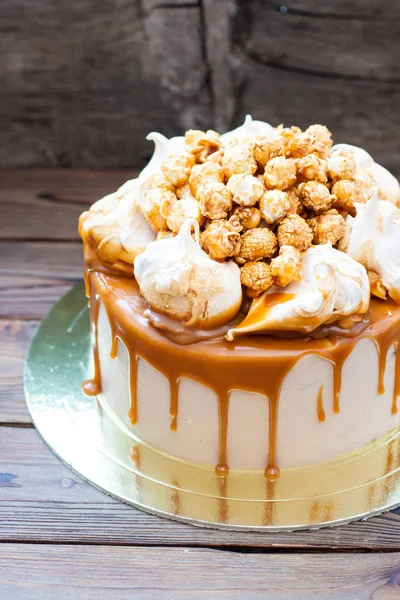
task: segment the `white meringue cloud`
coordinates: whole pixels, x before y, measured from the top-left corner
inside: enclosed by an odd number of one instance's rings
[[[386,169],[375,161],[365,150],[359,147],[347,144],[335,144],[332,149],[332,156],[334,160],[335,153],[346,152],[353,154],[356,161],[357,169],[361,169],[367,171],[374,179],[378,187],[378,195],[380,200],[388,200],[396,205],[400,203],[400,185],[396,178]]]
[[[357,214],[355,218],[348,216],[346,223],[346,230],[339,246],[341,250],[362,264],[369,270],[375,271],[380,277],[389,294],[396,302],[400,303],[400,209],[388,201],[380,200],[376,191],[372,198],[365,204],[356,203]]]
[[[242,323],[228,332],[227,338],[231,340],[238,334],[279,330],[310,332],[325,323],[331,323],[355,313],[364,313],[368,310],[370,297],[369,282],[365,268],[347,255],[333,248],[330,243],[309,247],[302,255],[302,264],[303,272],[301,281],[294,281],[284,288],[273,287],[253,301],[250,311]]]
[[[239,267],[232,261],[221,263],[212,260],[201,248],[198,241],[199,226],[197,221],[190,219],[184,223],[176,237],[158,240],[149,244],[144,252],[136,257],[134,264],[134,271],[141,293],[153,309],[177,320],[184,320],[187,325],[209,328],[216,327],[230,321],[237,313],[241,305],[242,293]],[[191,235],[194,230],[196,239]]]

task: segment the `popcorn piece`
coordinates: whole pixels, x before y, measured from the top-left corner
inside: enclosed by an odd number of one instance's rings
[[[285,193],[289,196],[290,206],[287,212],[297,214],[304,217],[306,215],[306,211],[303,205],[300,200],[297,186],[293,186],[287,189]]]
[[[235,175],[242,174],[253,175],[256,171],[258,166],[251,149],[248,145],[237,143],[238,144],[228,146],[225,150],[222,160],[222,164],[226,177],[229,178]]]
[[[163,183],[163,178],[158,175],[150,177],[141,187],[139,199],[139,206],[144,216],[155,232],[168,229],[166,220],[169,210],[176,201],[176,197],[169,187]]]
[[[175,155],[171,155],[162,163],[161,168],[164,175],[174,186],[179,187],[184,185],[188,182],[192,167],[194,166],[195,160],[194,156],[188,152],[184,152],[183,154]]]
[[[188,183],[183,186],[176,189],[175,194],[178,199],[190,198],[194,198],[190,188],[190,185]]]
[[[242,227],[236,217],[232,216],[229,220],[217,220],[210,223],[201,234],[200,238],[202,246],[208,253],[212,259],[220,260],[237,255],[240,249],[240,231],[242,231]]]
[[[370,285],[371,294],[381,299],[386,300],[387,298],[387,291],[383,284],[381,279],[378,273],[369,269],[367,273]]]
[[[376,188],[376,183],[372,175],[368,172],[363,169],[358,169],[354,177],[355,189],[357,198],[357,202],[365,203],[370,200],[373,195]]]
[[[354,182],[346,179],[341,179],[334,184],[331,190],[332,194],[335,198],[333,205],[335,208],[339,208],[345,211],[353,217],[357,216],[356,215],[356,209],[353,203],[357,200],[356,195],[356,190]]]
[[[286,216],[290,209],[291,203],[288,193],[278,190],[271,190],[266,192],[261,199],[259,205],[262,216],[268,224],[273,224]]]
[[[240,275],[241,283],[250,290],[260,293],[268,289],[273,283],[273,279],[270,266],[266,263],[261,261],[254,262],[252,261],[247,263],[241,268]]]
[[[201,187],[212,182],[217,182],[224,183],[224,172],[221,166],[217,163],[208,161],[202,164],[196,165],[192,168],[189,180],[190,189],[193,195],[197,198]]]
[[[198,195],[199,203],[199,207],[201,214],[210,219],[225,219],[232,208],[232,194],[222,182],[212,182],[200,188]]]
[[[317,181],[310,181],[305,183],[301,183],[298,187],[300,198],[304,206],[309,209],[313,210],[316,212],[323,212],[329,209],[334,200],[327,186]]]
[[[334,208],[325,213],[317,216],[313,219],[311,219],[314,236],[313,240],[315,244],[324,244],[330,241],[332,245],[335,245],[344,234],[345,230],[345,220]]]
[[[260,181],[255,177],[251,175],[240,174],[234,175],[228,180],[227,185],[228,190],[232,193],[234,201],[241,206],[250,207],[255,205],[262,197],[265,191],[264,187]]]
[[[318,181],[322,183],[326,183],[327,177],[328,164],[326,160],[320,158],[314,154],[311,154],[299,159],[298,158],[297,167],[298,176],[300,176],[300,179],[307,180],[314,180]]]
[[[284,138],[277,129],[274,133],[268,136],[259,136],[255,139],[254,150],[254,156],[258,164],[263,167],[273,158],[280,156],[285,156],[286,145]]]
[[[286,245],[280,246],[279,256],[271,260],[271,272],[275,280],[276,286],[285,287],[294,280],[299,281],[301,278],[302,271],[301,256],[299,251],[292,246]]]
[[[188,130],[185,135],[185,143],[189,151],[194,155],[196,162],[201,163],[205,162],[211,155],[219,151],[222,146],[222,141],[219,133],[215,131],[211,130],[204,132],[200,130]]]
[[[296,163],[292,158],[277,157],[272,159],[266,164],[264,174],[264,182],[268,188],[275,188],[280,190],[284,190],[290,187],[296,183]]]
[[[240,249],[238,257],[240,262],[260,260],[267,257],[271,257],[275,252],[277,248],[277,240],[275,235],[267,228],[254,228],[245,232],[242,237]]]
[[[239,221],[244,230],[251,229],[257,227],[260,223],[261,219],[261,215],[260,210],[254,207],[236,207],[232,213]]]
[[[334,151],[332,155],[328,160],[328,170],[329,176],[333,181],[337,181],[341,179],[351,180],[354,178],[356,171],[356,162],[355,157],[352,153],[348,152],[340,151]]]
[[[194,219],[199,223],[201,220],[201,216],[199,204],[195,198],[186,197],[186,198],[180,200],[176,200],[169,210],[167,218],[167,225],[170,230],[175,233],[179,232],[180,228],[185,221],[189,219]]]
[[[287,245],[292,246],[301,252],[307,249],[312,244],[313,234],[312,230],[304,219],[298,215],[294,214],[289,214],[280,224],[278,227],[277,234],[278,241],[280,246]]]
[[[306,131],[295,134],[289,144],[289,150],[291,155],[296,158],[301,158],[314,153],[323,158],[327,158],[329,157],[332,145],[331,133],[325,126],[319,125],[311,125]]]

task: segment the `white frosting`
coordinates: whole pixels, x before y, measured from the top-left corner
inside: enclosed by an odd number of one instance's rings
[[[379,200],[377,191],[366,204],[356,204],[357,213],[356,217],[348,217],[346,223],[346,231],[340,243],[340,249],[365,266],[368,270],[372,270],[378,273],[385,287],[393,299],[400,302],[400,210],[390,202]]]
[[[334,161],[335,153],[339,153],[342,151],[348,152],[353,154],[356,161],[357,169],[363,169],[372,175],[378,187],[378,191],[379,199],[384,200],[388,200],[394,204],[398,204],[400,201],[400,186],[397,180],[389,171],[379,164],[375,162],[371,156],[366,151],[359,147],[347,144],[338,144],[333,146],[332,151],[332,159]]]
[[[310,247],[302,256],[303,275],[301,281],[294,281],[284,288],[273,287],[254,301],[247,316],[238,327],[229,331],[226,338],[231,339],[237,334],[257,331],[286,330],[305,332],[310,332],[325,323],[330,323],[355,313],[364,313],[368,310],[370,297],[369,282],[365,268],[347,255],[333,248],[330,243]],[[269,294],[281,293],[279,302],[269,304],[265,302]],[[285,294],[288,298],[285,302]]]
[[[240,271],[237,265],[232,261],[221,263],[212,260],[199,246],[199,226],[197,221],[189,219],[182,226],[176,237],[158,240],[149,244],[144,252],[135,258],[134,265],[135,277],[139,285],[141,293],[152,308],[178,320],[185,320],[186,324],[204,327],[212,327],[228,322],[239,310],[242,298],[242,290],[240,280]],[[191,235],[194,229],[196,239]]]

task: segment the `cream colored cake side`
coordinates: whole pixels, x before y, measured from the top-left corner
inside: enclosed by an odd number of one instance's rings
[[[378,395],[378,354],[374,340],[364,339],[357,344],[345,363],[343,370],[339,414],[333,413],[333,366],[326,360],[315,355],[301,358],[284,380],[279,401],[277,444],[277,462],[281,468],[292,468],[315,464],[336,458],[358,449],[399,426],[399,415],[391,412],[393,396],[395,357],[393,347],[389,350],[385,373],[385,393]],[[217,464],[219,448],[218,421],[218,399],[212,390],[192,380],[182,379],[179,389],[179,412],[176,432],[169,428],[170,391],[167,379],[142,359],[139,359],[137,393],[138,423],[132,427],[128,415],[130,403],[129,390],[129,363],[127,350],[122,342],[118,343],[117,359],[110,359],[111,331],[105,310],[101,306],[98,327],[98,340],[102,374],[102,401],[113,416],[143,441],[165,453],[181,459],[213,467]],[[268,458],[268,431],[269,419],[267,398],[259,394],[236,390],[231,393],[228,430],[227,459],[230,469],[264,469]],[[324,422],[318,420],[317,399],[320,386],[324,385],[323,398]]]

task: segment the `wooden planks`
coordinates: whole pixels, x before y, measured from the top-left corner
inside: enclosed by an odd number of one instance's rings
[[[37,322],[33,321],[27,321],[27,322],[15,320],[8,321],[0,320],[0,423],[14,423],[23,424],[31,422],[24,398],[23,383],[23,370],[25,357],[28,346],[37,326]]]
[[[206,68],[203,61],[203,34],[199,2],[175,3],[103,0],[100,4],[94,0],[63,3],[43,0],[33,3],[28,0],[3,0],[1,8],[0,33],[0,127],[2,134],[0,161],[1,165],[116,166],[143,165],[151,151],[145,137],[150,130],[158,130],[170,135],[190,126],[201,127],[209,124],[210,106]]]
[[[128,179],[137,176],[135,171],[108,171],[70,170],[66,169],[50,170],[33,169],[25,170],[2,170],[0,172],[0,191],[1,223],[0,239],[5,240],[78,240],[77,224],[79,215],[98,199],[114,191]],[[148,142],[150,150],[152,145]]]
[[[29,544],[10,544],[0,548],[0,585],[5,596],[18,600],[47,600],[62,599],[108,600],[111,596],[121,600],[133,598],[146,600],[156,597],[161,600],[216,598],[235,600],[244,597],[249,600],[296,600],[300,599],[321,600],[367,600],[397,598],[400,591],[397,573],[400,562],[400,553],[359,556],[352,554],[325,555],[321,554],[305,555],[253,554],[245,556],[230,552],[205,549],[176,549],[99,547],[95,548],[75,546],[41,546]]]
[[[20,429],[12,427],[0,427],[0,541],[38,541],[46,543],[59,543],[67,541],[82,544],[116,544],[144,546],[189,546],[287,549],[318,550],[346,549],[399,550],[400,509],[369,520],[335,528],[289,533],[259,533],[209,530],[162,519],[124,505],[103,494],[75,475],[56,458],[45,446],[34,429]]]

